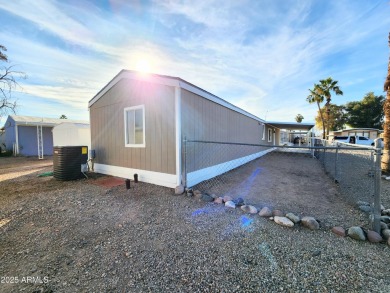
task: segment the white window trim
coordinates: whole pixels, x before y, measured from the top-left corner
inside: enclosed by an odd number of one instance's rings
[[[266,138],[266,134],[265,136],[266,130],[264,122],[262,125],[262,140],[265,140]]]
[[[268,142],[272,142],[272,133],[273,133],[271,128],[268,128]]]
[[[145,124],[145,106],[143,105],[137,105],[139,106],[128,107],[124,108],[124,133],[125,143],[125,147],[140,148],[144,148],[146,143],[145,142],[146,139],[145,134]],[[138,109],[142,109],[143,117],[143,143],[141,144],[127,144],[128,139],[127,134],[127,114],[126,116],[127,111],[133,110],[137,110]]]

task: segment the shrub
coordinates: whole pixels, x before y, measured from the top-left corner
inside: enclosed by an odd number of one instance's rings
[[[8,150],[0,152],[0,157],[8,157],[13,155],[13,154],[12,150]]]

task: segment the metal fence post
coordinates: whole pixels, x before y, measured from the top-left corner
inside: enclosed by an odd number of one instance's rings
[[[339,149],[337,148],[335,152],[335,170],[334,179],[335,183],[338,183],[338,153]],[[339,144],[337,144],[337,147],[339,147]]]
[[[376,166],[375,168],[376,164],[375,159],[376,152],[374,151],[372,151],[370,156],[371,164],[371,170],[369,172],[370,176],[375,176],[375,170]]]
[[[327,141],[325,140],[323,140],[324,147],[323,150],[323,163],[325,167],[326,165],[326,153]]]
[[[311,145],[309,146],[314,147],[315,145],[315,137],[313,136],[313,132],[312,134],[311,141]],[[313,147],[311,150],[311,154],[314,159],[315,156],[315,151]]]
[[[381,193],[381,153],[382,151],[379,139],[375,139],[375,152],[376,158],[375,165],[375,169],[374,196],[373,208],[372,223],[372,228],[375,232],[380,233],[381,229],[380,228],[381,204],[381,197],[380,199]]]

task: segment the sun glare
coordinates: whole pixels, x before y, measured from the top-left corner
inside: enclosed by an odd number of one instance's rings
[[[150,72],[150,62],[148,60],[144,59],[139,59],[136,63],[136,70],[142,72],[146,73],[149,72]]]

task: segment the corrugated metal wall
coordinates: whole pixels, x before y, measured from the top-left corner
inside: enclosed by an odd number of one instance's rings
[[[90,107],[90,116],[92,144],[92,149],[96,149],[96,163],[151,171],[172,174],[176,173],[175,167],[176,163],[175,156],[176,151],[175,144],[175,114],[174,91],[173,87],[126,79],[122,79],[106,93],[96,102]],[[124,108],[139,105],[145,105],[145,140],[146,144],[144,148],[135,148],[125,147],[124,126]]]

